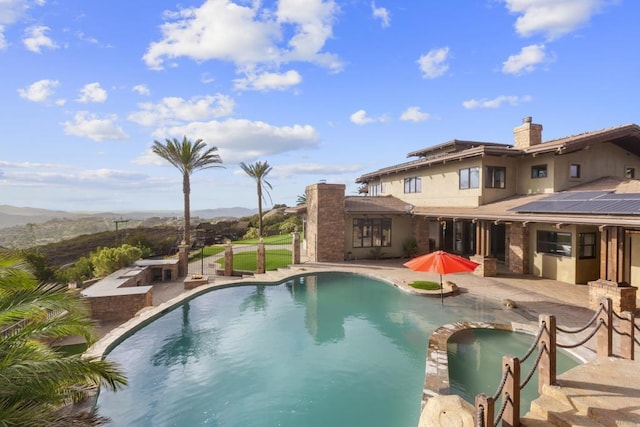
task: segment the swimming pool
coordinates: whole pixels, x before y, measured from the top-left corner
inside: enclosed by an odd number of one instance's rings
[[[254,285],[220,289],[202,295],[182,304],[127,337],[108,354],[107,359],[118,361],[126,369],[130,386],[116,393],[102,391],[97,400],[99,414],[110,417],[114,426],[330,426],[415,426],[418,422],[425,367],[426,347],[430,334],[441,325],[459,320],[494,322],[523,321],[518,315],[490,301],[464,295],[448,299],[442,307],[439,299],[408,295],[379,280],[346,273],[321,273],[297,277],[274,286]]]

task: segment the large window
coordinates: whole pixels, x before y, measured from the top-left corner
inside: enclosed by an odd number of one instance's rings
[[[385,192],[384,185],[383,181],[377,184],[369,184],[368,187],[368,195],[371,196],[377,196]]]
[[[459,170],[459,189],[470,189],[479,187],[479,167],[473,167],[471,168],[464,168]]]
[[[379,247],[391,247],[391,230],[392,220],[389,218],[358,218],[353,220],[353,247],[356,248]]]
[[[578,257],[581,259],[585,259],[596,258],[596,232],[591,232],[589,233],[579,233],[579,237],[578,241],[579,245],[578,250]]]
[[[547,165],[545,164],[543,165],[535,165],[531,167],[531,178],[543,178],[547,177]]]
[[[572,235],[568,232],[560,232],[540,230],[537,233],[536,251],[540,253],[544,253],[556,255],[571,256],[572,252],[572,241],[571,243]]]
[[[486,169],[485,184],[485,188],[506,188],[506,168],[499,166],[487,166]]]
[[[421,178],[417,177],[413,177],[409,178],[405,178],[404,181],[404,193],[420,193],[421,191]]]

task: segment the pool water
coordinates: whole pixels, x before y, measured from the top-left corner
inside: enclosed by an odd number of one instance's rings
[[[414,427],[418,423],[424,377],[427,342],[431,333],[441,325],[461,320],[496,322],[523,321],[520,317],[492,302],[466,295],[446,299],[443,307],[439,299],[405,294],[392,286],[371,278],[344,273],[322,273],[294,278],[278,285],[239,286],[212,291],[182,304],[127,337],[108,354],[107,359],[119,362],[126,370],[130,385],[117,393],[102,390],[97,401],[99,415],[110,417],[114,426],[342,426]]]
[[[474,402],[475,396],[482,393],[492,397],[496,392],[502,377],[502,357],[509,354],[521,359],[535,340],[534,336],[527,334],[501,330],[485,329],[471,329],[459,333],[449,338],[447,347],[449,366],[449,377],[452,394],[457,394],[470,402]],[[537,369],[525,388],[521,390],[521,415],[525,415],[529,410],[531,401],[538,397],[538,372]],[[556,359],[557,372],[562,373],[576,366],[578,362],[562,350],[558,349]],[[537,351],[535,350],[520,367],[521,374],[520,383],[524,381],[531,370],[537,356]],[[496,403],[496,412],[502,403],[500,398]]]

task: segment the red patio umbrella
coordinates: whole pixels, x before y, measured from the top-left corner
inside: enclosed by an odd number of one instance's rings
[[[440,279],[441,301],[443,305],[443,290],[442,275],[447,274],[466,272],[472,272],[479,264],[463,257],[440,250],[434,252],[419,256],[410,260],[403,265],[414,271],[437,273],[440,274]]]

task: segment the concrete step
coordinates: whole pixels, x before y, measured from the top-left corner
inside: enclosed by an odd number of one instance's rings
[[[582,427],[602,427],[603,425],[593,419],[586,413],[581,414],[572,406],[566,403],[567,398],[563,396],[561,400],[557,400],[554,396],[543,395],[531,402],[531,411],[525,416],[529,420],[544,420],[549,425],[563,427],[581,426]]]

